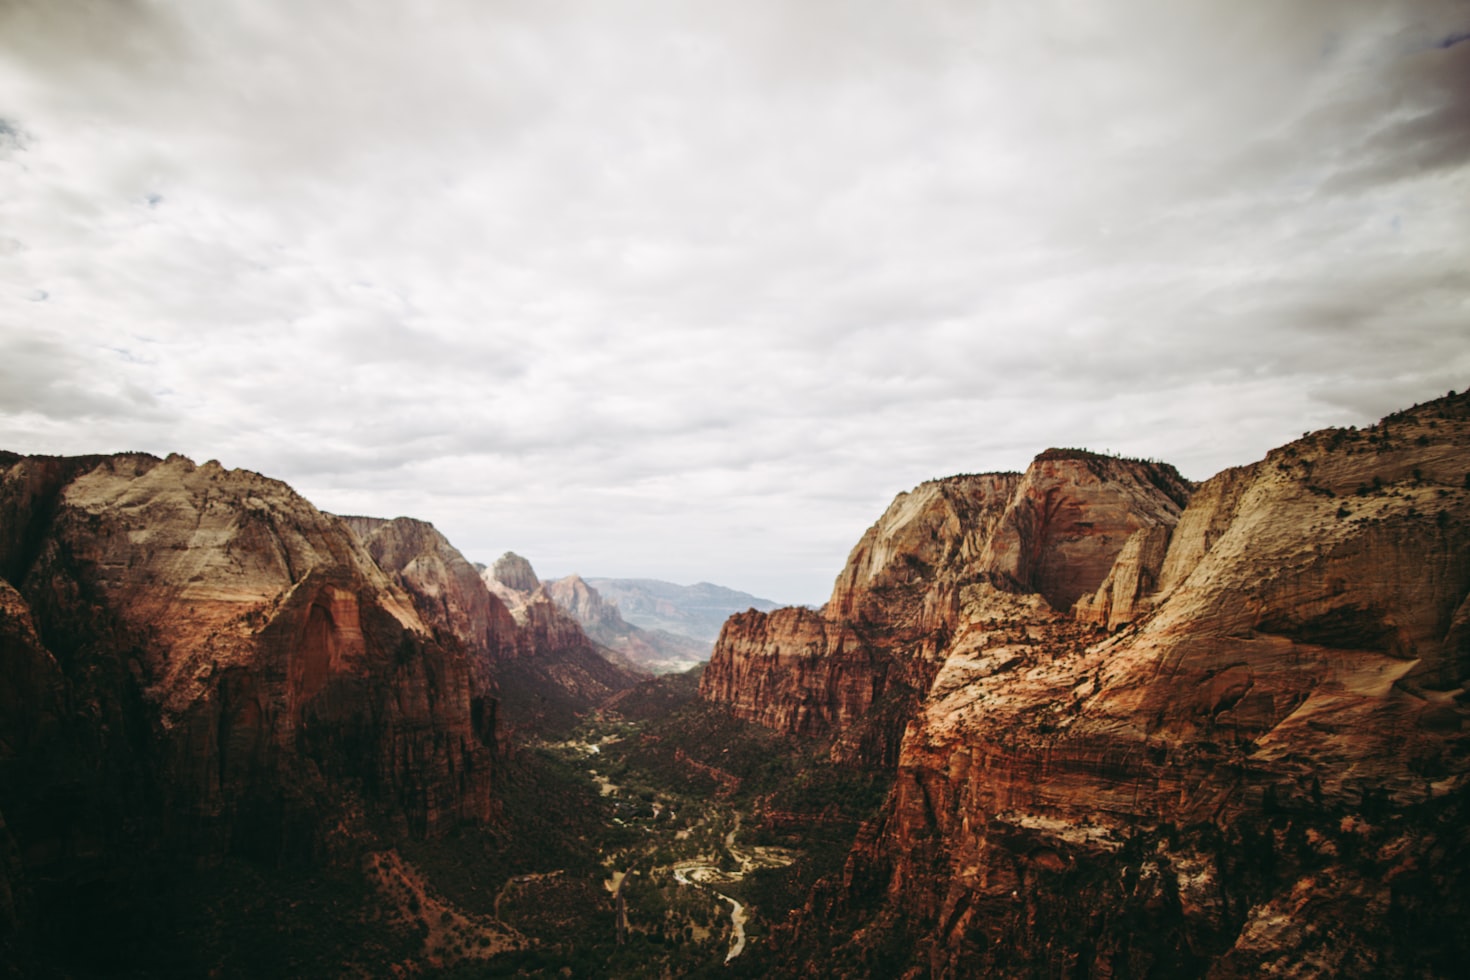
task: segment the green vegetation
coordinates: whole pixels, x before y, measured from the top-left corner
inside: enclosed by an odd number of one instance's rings
[[[427,977],[752,977],[768,975],[775,962],[770,937],[806,899],[819,879],[839,874],[859,824],[882,804],[888,780],[828,762],[827,746],[784,738],[692,701],[693,688],[684,680],[683,707],[661,716],[652,704],[633,709],[640,721],[612,714],[583,722],[567,740],[522,749],[500,762],[495,781],[496,819],[486,826],[465,825],[436,840],[359,841],[360,850],[311,869],[271,868],[234,858],[211,870],[164,877],[174,889],[161,899],[157,940],[146,961],[159,974],[232,977],[412,974]],[[740,956],[726,964],[734,935],[730,901],[743,905],[745,945]],[[667,701],[666,692],[650,692],[652,701]]]
[[[180,875],[167,920],[173,932],[160,940],[149,968],[149,975],[235,978],[344,975],[359,970],[373,975],[413,954],[421,942],[416,931],[384,920],[370,884],[358,871],[343,868],[267,869],[243,860],[230,859],[214,869]]]

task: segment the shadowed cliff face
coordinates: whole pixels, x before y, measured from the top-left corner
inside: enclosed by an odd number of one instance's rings
[[[508,552],[480,575],[484,587],[509,609],[516,625],[516,642],[513,650],[506,650],[492,672],[502,697],[503,717],[513,724],[545,731],[569,726],[577,717],[619,691],[631,688],[649,675],[614,651],[593,641],[575,618],[552,598],[547,585],[540,582],[528,560]]]
[[[932,481],[899,496],[854,548],[824,611],[744,612],[728,621],[700,684],[703,699],[728,705],[737,716],[793,734],[834,734],[834,758],[890,766],[896,763],[899,738],[913,709],[931,686],[966,615],[963,596],[982,586],[994,595],[1028,595],[1042,605],[1068,602],[1099,587],[1133,535],[1148,531],[1168,536],[1190,488],[1170,467],[1055,450],[1039,457],[1025,474],[989,474]]]
[[[477,570],[431,523],[404,517],[387,520],[356,516],[342,518],[359,538],[370,556],[411,598],[422,620],[440,637],[450,637],[462,645],[469,657],[478,692],[492,692],[495,666],[517,656],[522,643],[514,617],[504,603],[489,591]]]
[[[6,577],[0,609],[0,702],[15,708],[0,715],[0,802],[27,880],[42,883],[41,906],[80,900],[70,884],[101,876],[126,881],[125,866],[153,852],[207,859],[234,852],[272,861],[318,857],[375,831],[437,835],[462,820],[484,820],[491,809],[489,732],[472,725],[470,668],[461,650],[434,641],[407,598],[383,573],[339,520],[322,514],[284,485],[253,474],[183,459],[129,455],[80,459],[19,458],[0,473],[0,566]]]
[[[1061,975],[1453,974],[1466,952],[1462,920],[1470,907],[1458,868],[1470,854],[1470,736],[1465,735],[1470,572],[1470,399],[1459,395],[1402,413],[1367,431],[1322,431],[1200,485],[1179,512],[1184,487],[1157,468],[1126,473],[1070,454],[1045,453],[1024,477],[990,478],[984,489],[1006,499],[962,513],[930,484],[902,497],[857,547],[826,612],[731,619],[700,692],[748,718],[793,732],[862,729],[872,689],[894,683],[895,665],[915,688],[896,760],[897,780],[880,818],[859,835],[842,878],[821,883],[804,914],[778,935],[795,973],[820,949],[824,970],[872,975],[917,968],[932,976]]]

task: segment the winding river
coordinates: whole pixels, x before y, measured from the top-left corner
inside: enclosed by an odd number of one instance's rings
[[[732,928],[731,945],[724,962],[729,962],[744,952],[746,945],[745,927],[748,915],[745,906],[734,898],[712,887],[724,882],[739,881],[749,872],[760,868],[781,867],[791,864],[795,857],[780,848],[757,847],[753,854],[741,852],[735,846],[735,839],[740,827],[740,815],[736,814],[734,826],[724,839],[725,848],[740,865],[740,871],[725,871],[716,866],[691,862],[679,862],[673,868],[675,880],[682,885],[692,885],[709,888],[717,898],[730,904]]]

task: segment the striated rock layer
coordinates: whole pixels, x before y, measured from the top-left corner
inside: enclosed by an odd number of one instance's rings
[[[746,717],[793,731],[811,730],[804,707],[830,731],[860,727],[864,700],[900,673],[917,688],[897,757],[897,780],[882,813],[857,839],[842,879],[824,882],[781,936],[793,973],[808,961],[847,975],[1453,975],[1469,950],[1462,923],[1470,905],[1460,872],[1470,853],[1470,742],[1464,681],[1470,673],[1470,398],[1456,395],[1388,418],[1372,429],[1320,431],[1204,483],[1185,499],[1183,485],[1068,454],[1045,453],[1026,475],[940,481],[900,498],[854,551],[826,612],[731,620],[701,690]],[[1099,480],[1082,504],[1061,473],[1081,465]],[[876,670],[857,665],[849,644],[872,650],[890,638]],[[937,494],[937,487],[978,504],[966,513]],[[1013,516],[1011,503],[1029,483],[1027,509]],[[1102,488],[1122,478],[1129,487],[1112,495]]]
[[[310,859],[373,832],[437,836],[461,821],[484,821],[491,813],[492,733],[476,716],[470,665],[458,643],[437,641],[402,590],[385,575],[342,521],[320,512],[282,483],[212,463],[129,454],[109,457],[7,457],[0,481],[0,804],[28,895],[43,925],[58,907],[117,911],[107,890],[131,879],[127,866],[157,852],[207,861],[230,852],[273,861]]]
[[[541,729],[565,726],[577,715],[647,678],[650,674],[614,650],[594,642],[572,614],[561,607],[524,557],[508,552],[480,576],[489,590],[506,604],[518,625],[518,641],[513,655],[496,666],[495,675],[511,722]]]
[[[408,594],[421,618],[442,641],[465,649],[478,690],[485,693],[483,708],[477,707],[476,721],[490,731],[501,717],[513,724],[561,724],[642,680],[645,673],[630,665],[611,662],[617,656],[599,648],[573,618],[552,600],[527,559],[509,552],[484,576],[431,523],[403,517],[388,520],[349,516],[345,519],[377,564]],[[511,582],[532,586],[526,591],[516,589]],[[494,578],[505,573],[509,583]]]
[[[736,716],[792,734],[833,735],[836,759],[888,766],[897,762],[899,739],[912,710],[930,688],[966,618],[962,598],[968,593],[1035,595],[1037,603],[1066,605],[1100,587],[1118,556],[1136,534],[1167,533],[1178,518],[1190,487],[1170,466],[1055,450],[1040,455],[1027,472],[960,476],[926,483],[899,496],[854,548],[823,612],[797,609],[737,614],[726,623],[701,682],[701,698],[728,706]]]

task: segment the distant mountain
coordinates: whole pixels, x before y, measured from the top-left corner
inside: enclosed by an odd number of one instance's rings
[[[620,654],[637,666],[660,674],[686,671],[709,658],[713,642],[661,629],[644,629],[624,621],[617,606],[604,600],[598,591],[576,574],[544,583],[547,594],[577,621],[595,642]]]
[[[527,559],[508,551],[479,577],[492,596],[503,603],[520,630],[526,654],[497,665],[495,680],[510,723],[544,731],[570,724],[577,715],[616,692],[647,678],[650,672],[617,649],[600,644],[586,633],[573,615],[562,607],[542,584]]]
[[[604,600],[615,605],[625,621],[645,629],[658,629],[709,642],[716,640],[726,619],[733,614],[753,608],[762,611],[770,611],[779,607],[778,603],[743,592],[705,582],[687,586],[651,579],[587,578],[586,582],[598,591]]]

